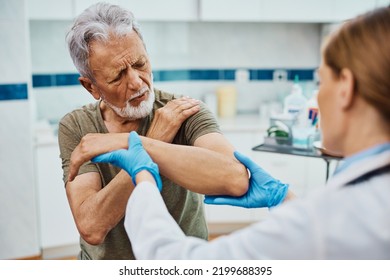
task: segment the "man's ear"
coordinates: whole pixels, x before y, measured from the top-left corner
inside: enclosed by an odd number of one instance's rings
[[[353,74],[349,69],[345,68],[344,67],[341,71],[339,78],[339,82],[340,98],[342,108],[347,109],[352,105],[355,97],[356,97],[355,93],[355,89],[354,78]]]
[[[101,96],[100,95],[99,90],[98,92],[95,86],[89,78],[84,77],[80,77],[78,78],[81,85],[97,100],[99,100]]]

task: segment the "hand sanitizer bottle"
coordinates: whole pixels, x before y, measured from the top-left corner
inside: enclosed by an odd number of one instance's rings
[[[308,101],[304,95],[301,87],[298,82],[299,81],[298,76],[295,76],[294,83],[292,87],[291,93],[284,99],[284,113],[290,115],[294,117],[294,123],[292,127],[293,146],[297,148],[306,149],[308,148],[308,144],[309,126],[309,121],[307,113],[307,106]]]
[[[295,76],[294,83],[292,87],[291,93],[285,97],[284,102],[284,113],[287,114],[294,116],[297,122],[300,122],[302,119],[307,107],[307,100],[305,96],[303,94],[302,88],[299,84],[298,82],[299,80],[298,76]]]

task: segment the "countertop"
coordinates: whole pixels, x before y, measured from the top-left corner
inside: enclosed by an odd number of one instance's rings
[[[225,132],[264,132],[268,127],[268,120],[261,119],[258,114],[241,114],[231,118],[218,118],[217,120],[219,124],[222,131]]]

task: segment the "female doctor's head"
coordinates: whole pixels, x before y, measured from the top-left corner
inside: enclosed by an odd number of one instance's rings
[[[385,142],[390,140],[390,7],[378,9],[355,18],[345,23],[325,42],[322,52],[322,61],[319,68],[320,84],[318,98],[319,108],[321,116],[321,127],[324,146],[331,151],[348,156],[371,146]]]

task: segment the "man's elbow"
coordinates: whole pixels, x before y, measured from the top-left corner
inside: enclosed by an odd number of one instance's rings
[[[79,231],[81,238],[89,244],[92,245],[99,245],[103,243],[105,239],[106,235],[106,232],[101,231],[87,227],[81,228],[83,227],[79,228]]]
[[[228,183],[227,195],[234,196],[241,196],[247,193],[249,186],[249,177],[248,173],[245,168],[240,168],[237,172],[235,176],[232,177],[229,184]]]

